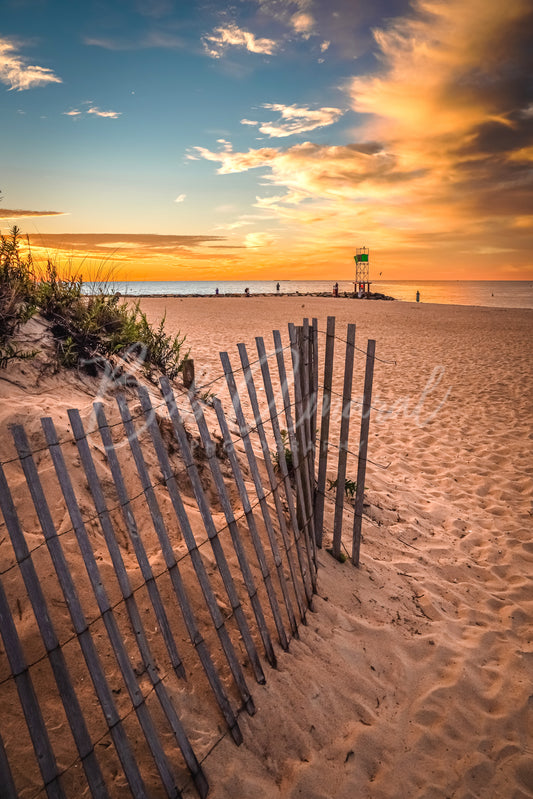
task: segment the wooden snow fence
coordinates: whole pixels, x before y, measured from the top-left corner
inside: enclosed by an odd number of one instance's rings
[[[299,633],[317,588],[317,548],[323,545],[327,472],[337,479],[333,515],[333,555],[340,555],[347,458],[357,450],[357,488],[349,522],[353,521],[352,562],[358,564],[375,342],[367,342],[360,433],[350,434],[355,326],[347,327],[341,394],[334,389],[335,320],[329,317],[326,331],[319,331],[317,321],[290,326],[287,345],[276,330],[270,351],[259,337],[252,358],[244,345],[238,345],[239,366],[232,366],[228,353],[221,353],[226,402],[193,386],[176,394],[165,377],[160,382],[160,394],[153,396],[142,386],[95,404],[87,415],[71,409],[61,437],[52,418],[41,418],[40,424],[14,425],[3,437],[0,476],[0,633],[3,646],[0,652],[0,797],[179,797],[194,790],[204,798],[210,789],[202,763],[225,734],[242,743],[239,715],[256,713],[250,685],[266,683],[265,673]]]

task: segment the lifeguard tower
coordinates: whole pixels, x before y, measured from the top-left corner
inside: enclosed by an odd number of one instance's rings
[[[354,292],[358,297],[362,297],[366,295],[370,294],[369,265],[369,249],[366,247],[361,247],[356,249],[356,254],[354,257],[356,265],[356,271],[354,287]]]

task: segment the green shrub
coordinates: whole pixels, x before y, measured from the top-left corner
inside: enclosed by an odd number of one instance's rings
[[[37,312],[50,321],[59,363],[68,368],[81,367],[94,374],[104,365],[110,355],[136,356],[149,378],[157,370],[173,380],[181,370],[189,352],[182,353],[185,337],[179,333],[173,336],[165,331],[165,316],[154,329],[148,321],[138,302],[133,306],[121,300],[120,295],[106,293],[104,284],[100,293],[84,296],[82,275],[60,277],[56,265],[49,259],[41,276],[37,276],[30,250],[24,259],[21,254],[21,237],[19,228],[13,227],[8,237],[0,236],[0,368],[13,358],[30,357],[30,353],[21,353],[7,343],[21,325]]]
[[[9,360],[33,357],[30,353],[17,350],[9,344],[9,340],[14,336],[19,327],[33,316],[37,309],[35,299],[35,275],[30,252],[24,260],[20,252],[20,231],[15,225],[8,236],[0,235],[0,368],[5,368]]]

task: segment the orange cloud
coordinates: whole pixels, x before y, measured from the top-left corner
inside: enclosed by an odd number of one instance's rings
[[[52,211],[40,211],[32,210],[10,209],[0,208],[0,218],[9,219],[15,219],[31,217],[54,216],[64,215],[66,212]]]
[[[533,130],[532,53],[529,34],[533,20],[533,9],[527,0],[511,0],[504,4],[475,0],[419,0],[408,15],[390,22],[387,28],[374,32],[381,68],[371,76],[355,76],[345,88],[360,121],[350,144],[324,146],[308,142],[284,148],[264,147],[236,153],[228,146],[221,152],[195,147],[197,156],[217,163],[219,175],[262,169],[261,185],[277,191],[260,191],[255,204],[270,225],[274,219],[285,228],[293,254],[319,248],[322,253],[332,253],[332,240],[339,254],[363,241],[393,255],[396,267],[412,271],[415,261],[444,265],[455,274],[479,276],[479,269],[489,274],[532,274],[530,239],[532,230],[524,211],[533,204],[532,151]],[[296,106],[270,105],[283,115],[276,132],[274,124],[267,132],[277,136],[291,121],[288,111]]]

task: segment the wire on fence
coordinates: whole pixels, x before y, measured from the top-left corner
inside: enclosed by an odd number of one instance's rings
[[[388,365],[397,365],[397,360],[390,361],[380,358],[374,354],[373,359],[381,362]],[[346,344],[347,343],[346,339],[336,335],[334,335],[334,338],[342,343]],[[367,351],[360,348],[354,345],[355,350],[360,352],[366,356],[367,356]],[[327,331],[317,329],[317,332],[323,335],[327,335]]]

